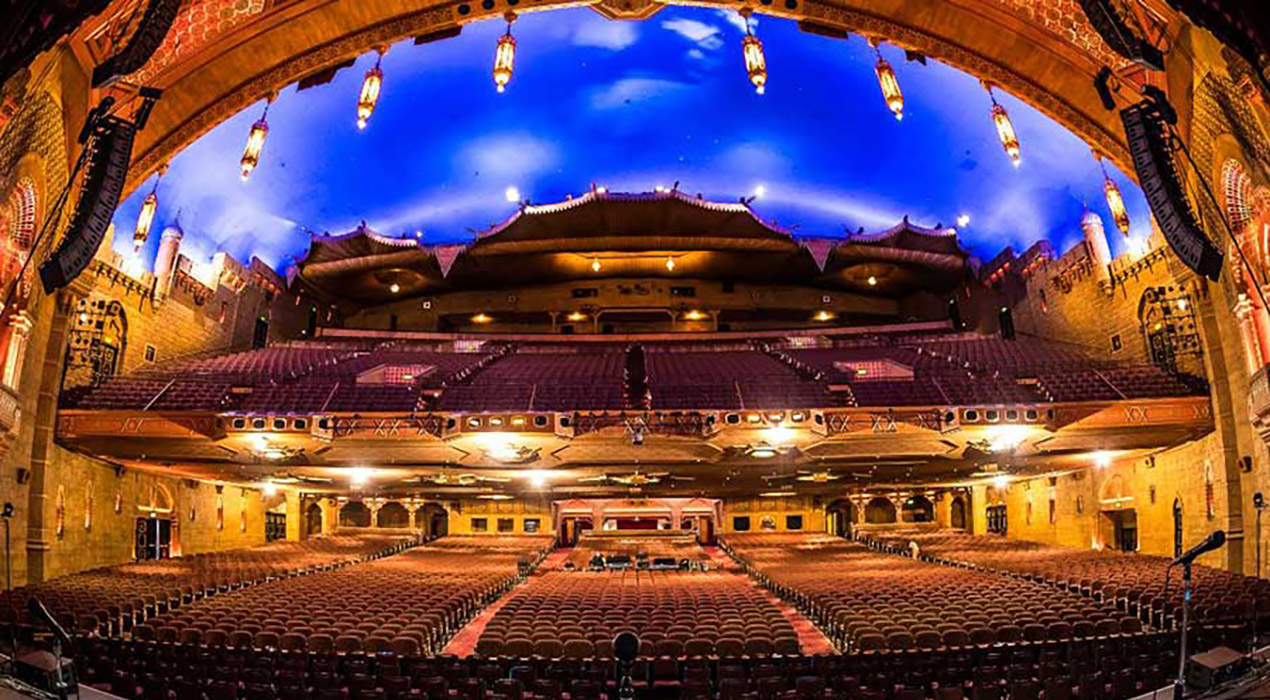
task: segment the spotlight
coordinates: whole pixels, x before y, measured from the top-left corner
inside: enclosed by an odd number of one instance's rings
[[[957,227],[964,228],[970,225],[970,216],[967,214],[961,214],[957,219]]]
[[[513,186],[508,186],[504,193],[506,201],[513,203],[517,203],[521,201],[521,194],[517,187]]]
[[[391,293],[396,294],[400,292],[400,287],[398,283],[394,283],[390,285],[389,289]]]
[[[370,479],[372,473],[371,469],[363,467],[355,467],[348,470],[350,485],[354,488],[359,488],[365,485]]]
[[[870,287],[871,286],[876,286],[877,284],[877,278],[874,276],[870,276],[867,281]]]
[[[10,518],[14,515],[15,511],[15,505],[11,502],[6,502],[3,504],[3,508],[0,512],[0,517],[6,518]]]

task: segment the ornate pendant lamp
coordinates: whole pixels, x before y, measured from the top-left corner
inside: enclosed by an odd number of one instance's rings
[[[888,107],[892,112],[897,120],[903,120],[904,99],[894,69],[882,56],[877,42],[870,42],[874,47],[877,58],[875,70],[881,90]]]
[[[1016,168],[1021,164],[1021,156],[1020,143],[1007,110],[997,102],[992,86],[986,86],[992,102],[992,116],[1000,140],[1007,154]]]
[[[267,114],[272,101],[272,96],[267,103],[260,119],[253,124],[240,164],[241,168],[241,177],[244,182],[248,180],[250,173],[257,167],[261,153],[268,131]]]
[[[139,252],[147,241],[155,216],[157,208],[157,188],[167,168],[166,164],[159,167],[156,179],[152,189],[143,202],[134,231],[134,252]]]
[[[362,85],[357,108],[357,124],[359,129],[364,129],[373,113],[380,95],[383,75],[381,68],[381,63],[384,50],[378,48],[378,57],[373,68],[367,71]]]
[[[1104,190],[1108,205],[1114,219],[1116,226],[1127,239],[1130,235],[1130,221],[1122,194],[1118,186],[1110,177],[1105,166],[1105,162],[1100,154],[1095,154],[1104,176]]]
[[[515,58],[516,43],[511,31],[512,24],[516,18],[516,13],[509,11],[505,16],[507,23],[507,31],[497,42],[493,74],[493,78],[498,92],[502,93],[512,78]]]
[[[748,8],[743,8],[739,12],[744,20],[746,27],[746,35],[743,40],[743,54],[745,65],[750,81],[755,87],[756,93],[760,95],[764,94],[767,80],[767,72],[765,56],[761,41],[754,35],[749,21],[752,11]]]

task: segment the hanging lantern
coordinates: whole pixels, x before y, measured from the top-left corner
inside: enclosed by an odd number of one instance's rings
[[[269,104],[267,103],[264,112],[259,120],[252,126],[244,153],[240,162],[242,180],[246,181],[251,173],[258,164],[261,152],[268,132],[267,115]]]
[[[1104,176],[1104,190],[1108,205],[1117,227],[1127,239],[1130,235],[1130,221],[1123,197],[1117,185],[1110,177],[1106,169],[1105,164],[1101,156],[1096,155]]]
[[[154,220],[157,208],[157,189],[159,182],[166,171],[166,165],[160,167],[152,190],[144,200],[134,231],[134,252],[139,252],[146,242]]]
[[[739,11],[746,24],[746,36],[743,40],[743,55],[746,69],[750,80],[755,87],[757,94],[764,95],[767,78],[767,73],[765,57],[761,41],[753,35],[749,19],[752,11],[746,8]]]
[[[875,66],[875,70],[881,90],[888,107],[894,113],[896,120],[902,120],[904,103],[903,96],[894,69],[881,55],[879,49],[875,46],[875,51],[878,60]]]
[[[1019,166],[1021,162],[1020,144],[1007,110],[996,101],[992,88],[988,88],[989,94],[992,100],[992,114],[999,138],[1006,152],[1015,167]]]
[[[511,27],[516,15],[511,12],[507,12],[507,29],[505,34],[498,39],[493,72],[493,78],[498,92],[502,93],[512,77],[514,66],[516,43],[511,33]]]
[[[380,94],[382,82],[382,71],[380,66],[383,53],[381,49],[375,65],[366,74],[362,85],[357,108],[357,124],[359,129],[364,129],[375,108]]]

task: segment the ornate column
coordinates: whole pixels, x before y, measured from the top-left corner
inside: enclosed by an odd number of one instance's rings
[[[1270,350],[1270,311],[1258,300],[1253,302],[1253,306],[1251,314],[1255,330],[1255,337],[1257,341],[1259,352],[1257,369],[1270,362],[1270,357],[1266,357]],[[1262,290],[1270,299],[1270,285],[1266,285]]]
[[[2,380],[4,384],[16,390],[20,389],[19,385],[21,378],[24,358],[31,331],[33,327],[33,321],[25,309],[15,314],[9,322],[11,330],[5,356],[5,361]]]
[[[82,278],[75,283],[57,292],[53,298],[50,330],[44,354],[39,386],[31,456],[27,509],[27,583],[37,583],[45,580],[45,554],[50,548],[55,534],[45,518],[47,495],[46,472],[54,437],[58,397],[62,382],[63,361],[71,318],[80,299],[86,296],[88,289]]]
[[[1256,372],[1262,364],[1261,359],[1262,355],[1254,319],[1254,305],[1246,294],[1240,293],[1238,300],[1232,310],[1239,322],[1239,327],[1247,370],[1250,375]]]

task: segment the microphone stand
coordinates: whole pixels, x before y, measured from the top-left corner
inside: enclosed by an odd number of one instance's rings
[[[1173,700],[1182,700],[1184,694],[1185,678],[1185,671],[1187,659],[1187,637],[1189,622],[1189,607],[1191,598],[1192,568],[1192,563],[1188,561],[1183,564],[1183,584],[1182,617],[1178,675],[1174,683],[1174,691]]]

